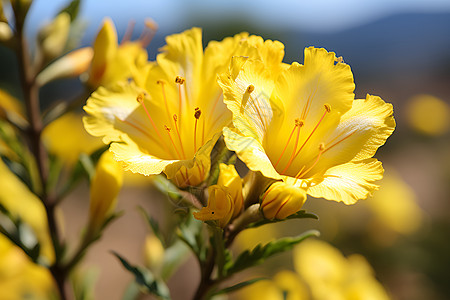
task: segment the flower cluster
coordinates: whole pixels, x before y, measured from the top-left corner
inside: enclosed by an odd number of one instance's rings
[[[245,211],[250,205],[260,203],[260,210],[267,219],[284,219],[300,210],[308,195],[351,204],[368,197],[377,187],[374,182],[382,178],[383,170],[380,162],[372,156],[394,130],[395,124],[392,114],[392,106],[376,96],[367,95],[366,99],[355,99],[353,76],[349,66],[332,52],[313,47],[305,48],[303,65],[296,62],[288,64],[283,63],[284,47],[282,43],[243,33],[218,41],[212,41],[203,50],[200,28],[195,28],[168,37],[156,61],[144,65],[139,79],[98,88],[92,95],[84,108],[88,115],[84,120],[86,130],[93,135],[101,137],[126,170],[147,175],[164,174],[180,188],[196,187],[204,189],[209,198],[203,202],[204,208],[193,216],[203,221],[216,220],[222,228]],[[242,181],[232,166],[220,165],[217,184],[211,184],[212,159],[222,137],[228,150],[234,152],[250,171]]]

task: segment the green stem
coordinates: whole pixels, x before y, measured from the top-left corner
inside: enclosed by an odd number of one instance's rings
[[[55,253],[55,263],[49,268],[54,279],[62,300],[67,299],[65,289],[65,282],[67,277],[67,273],[59,263],[62,246],[57,224],[56,220],[55,209],[53,198],[47,191],[48,170],[48,159],[47,154],[41,139],[41,136],[43,128],[40,110],[39,91],[35,81],[35,77],[36,73],[31,64],[26,39],[24,35],[24,19],[16,15],[16,28],[17,48],[20,78],[28,119],[30,125],[26,133],[28,138],[31,152],[35,159],[38,171],[40,186],[40,191],[35,191],[45,207],[49,231],[51,236]]]

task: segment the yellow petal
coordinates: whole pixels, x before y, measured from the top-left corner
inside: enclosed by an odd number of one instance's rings
[[[276,179],[280,179],[282,178],[273,167],[272,163],[265,153],[264,149],[258,141],[251,137],[247,137],[242,135],[235,130],[225,127],[223,130],[224,139],[228,149],[232,151],[235,151],[239,158],[246,163],[246,165],[250,170],[255,171],[259,171],[266,177]]]
[[[110,18],[106,18],[103,22],[102,27],[96,37],[93,48],[94,50],[94,55],[92,61],[89,77],[89,84],[95,87],[99,85],[101,81],[103,75],[106,69],[108,61],[111,61],[117,50],[117,43],[118,43],[116,30],[114,24]]]
[[[278,114],[282,113],[282,109],[281,102],[273,103],[269,100],[274,86],[274,76],[270,69],[266,68],[262,61],[256,60],[252,60],[242,57],[234,57],[231,63],[229,72],[224,74],[220,75],[218,81],[223,90],[224,96],[224,101],[228,108],[233,114],[233,125],[245,136],[252,137],[261,143],[264,138],[272,120],[274,112]]]
[[[47,263],[52,263],[54,259],[54,253],[52,244],[48,230],[46,212],[41,202],[8,168],[0,159],[0,173],[2,177],[0,181],[0,202],[14,217],[18,217],[32,228],[41,246],[41,254],[48,260]]]
[[[111,215],[115,208],[117,202],[116,201],[117,196],[122,186],[123,180],[123,170],[119,163],[115,161],[111,152],[106,151],[101,156],[96,167],[96,171],[91,184],[90,191],[89,228],[95,232],[100,228],[105,220]]]
[[[395,122],[393,116],[392,105],[384,102],[381,98],[375,96],[367,95],[367,98],[363,100],[355,100],[351,109],[343,115],[339,124],[335,130],[329,132],[323,141],[325,149],[318,163],[314,168],[310,170],[309,174],[305,174],[306,179],[311,174],[320,173],[333,166],[351,161],[357,161],[366,159],[372,157],[380,146],[384,144],[386,140],[392,133],[395,127]]]
[[[351,162],[333,167],[327,170],[323,176],[318,176],[309,181],[310,186],[308,187],[307,192],[310,195],[317,198],[323,198],[347,204],[355,204],[358,200],[367,198],[374,190],[378,189],[378,185],[374,184],[374,181],[380,180],[383,176],[383,170],[381,162],[373,158],[369,158],[358,162]]]
[[[263,195],[261,201],[261,207],[264,217],[268,219],[283,219],[299,211],[303,205],[306,199],[306,193],[304,189],[287,184],[282,181],[279,181],[272,184]]]
[[[223,228],[227,225],[231,218],[233,213],[233,208],[231,195],[223,188],[217,185],[212,186],[208,187],[208,194],[209,194],[207,207],[203,207],[199,212],[194,212],[193,214],[196,219],[204,221],[217,220],[219,226]]]
[[[50,153],[54,154],[60,158],[65,163],[70,166],[74,164],[78,159],[81,153],[90,154],[95,150],[101,147],[102,144],[100,139],[92,137],[84,130],[82,122],[82,116],[72,112],[65,114],[48,125],[43,132],[43,139],[47,145]]]
[[[233,200],[233,218],[237,216],[241,211],[243,207],[242,181],[242,180],[235,168],[234,165],[227,165],[222,163],[218,166],[220,170],[217,185],[224,187],[231,196]]]

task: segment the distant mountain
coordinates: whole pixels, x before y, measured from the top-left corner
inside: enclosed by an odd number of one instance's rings
[[[287,50],[287,59],[294,59],[295,54],[292,49],[311,45],[323,47],[331,51],[335,51],[338,56],[343,56],[345,61],[351,65],[354,71],[364,76],[366,72],[377,73],[393,72],[397,73],[412,72],[428,72],[437,68],[442,68],[443,64],[450,66],[450,13],[409,13],[394,15],[354,28],[331,34],[321,33],[311,33],[299,31],[293,31],[287,34],[289,46]]]

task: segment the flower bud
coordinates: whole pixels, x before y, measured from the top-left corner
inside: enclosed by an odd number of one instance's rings
[[[10,41],[13,36],[12,30],[8,24],[4,22],[0,22],[0,42],[6,42]]]
[[[159,238],[154,235],[148,235],[145,240],[144,251],[144,257],[145,265],[152,271],[158,273],[162,267],[165,250]]]
[[[75,77],[80,75],[88,70],[93,56],[93,49],[90,47],[83,47],[85,48],[78,49],[71,52],[62,57],[51,64],[46,68],[37,76],[36,80],[39,85],[42,86],[51,81],[57,79],[69,77]]]
[[[207,221],[216,220],[221,228],[224,228],[229,222],[233,214],[233,200],[231,196],[224,187],[218,185],[214,185],[207,188],[209,194],[207,207],[203,207],[199,212],[194,212],[193,214],[196,219],[203,221]]]
[[[93,45],[94,53],[87,83],[92,87],[96,87],[100,84],[107,67],[107,63],[113,58],[117,50],[118,45],[118,41],[116,29],[111,19],[106,18],[103,23],[102,27],[98,33]]]
[[[44,61],[49,61],[58,56],[61,55],[66,45],[69,33],[70,25],[70,18],[69,14],[65,13],[60,13],[52,22],[48,24],[41,28],[38,35],[38,43],[44,59]]]
[[[243,206],[242,181],[234,166],[235,165],[227,165],[222,163],[219,165],[220,171],[218,179],[217,184],[225,188],[230,195],[233,200],[233,213],[232,218],[236,217],[241,211]]]
[[[192,168],[188,168],[184,165],[181,166],[175,174],[173,178],[169,178],[180,188],[185,188],[189,186],[198,186],[204,181],[207,174],[201,162],[195,161]]]
[[[270,186],[263,195],[261,201],[261,207],[263,214],[266,219],[283,219],[299,211],[304,203],[306,199],[306,192],[302,189],[285,183],[281,181],[277,181]]]
[[[97,165],[95,174],[92,179],[90,191],[89,231],[91,233],[96,233],[100,230],[104,223],[112,214],[116,206],[116,198],[121,188],[123,181],[123,173],[121,165],[115,161],[111,152],[107,151],[102,154]]]

